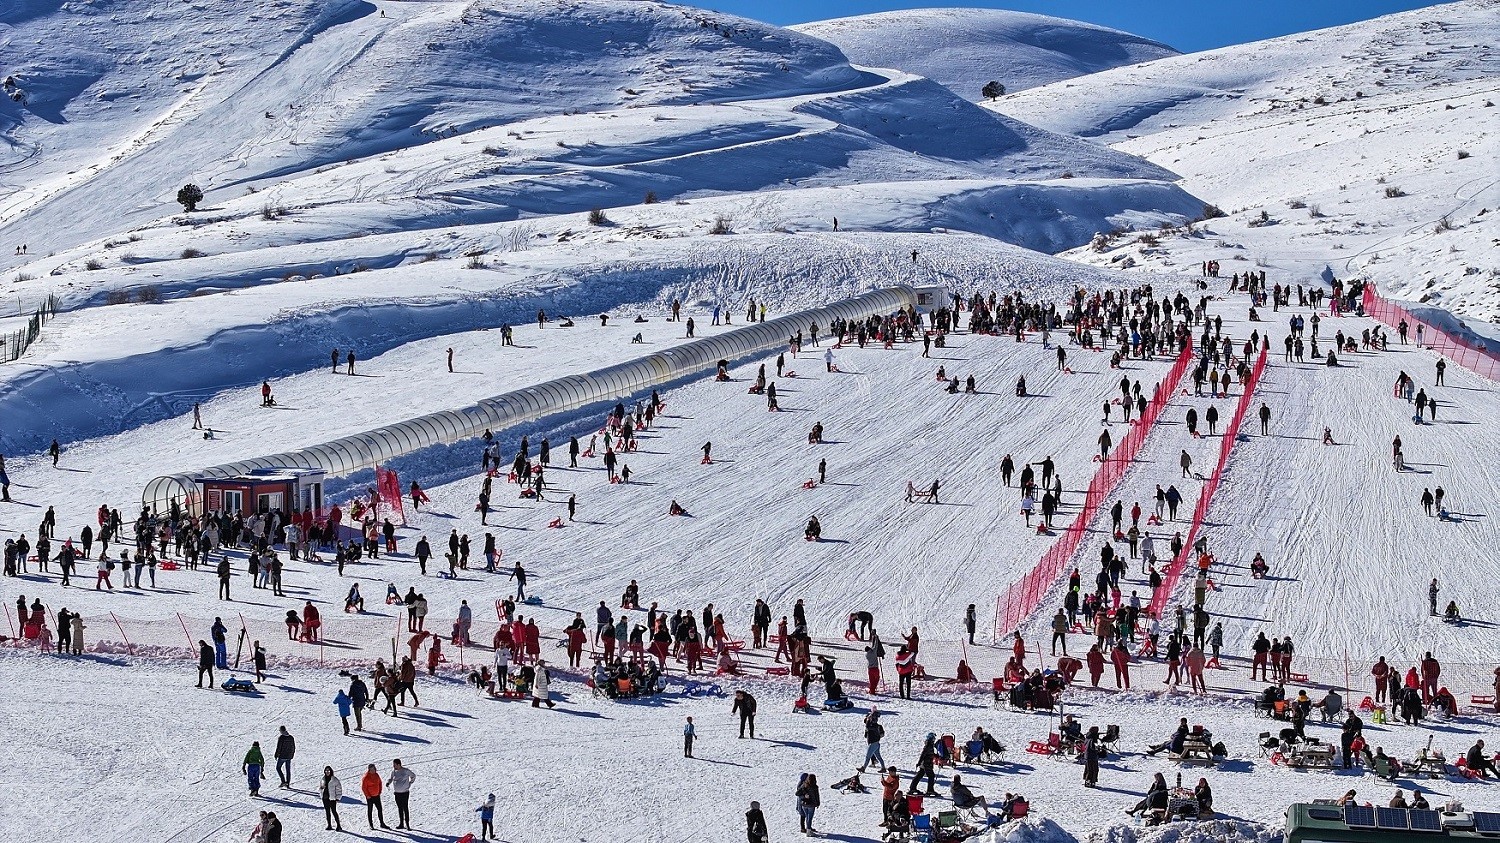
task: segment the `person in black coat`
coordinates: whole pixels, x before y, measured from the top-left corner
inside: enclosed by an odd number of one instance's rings
[[[739,738],[744,738],[747,725],[748,725],[751,739],[755,738],[754,723],[757,704],[755,698],[746,691],[735,691],[734,701],[731,712],[733,714],[738,713],[740,718],[739,733]]]
[[[747,832],[748,843],[768,843],[768,830],[764,816],[758,801],[751,801],[749,810],[746,812]]]
[[[282,787],[288,789],[291,785],[292,763],[296,750],[295,741],[284,726],[280,728],[274,754],[277,771]]]
[[[1083,751],[1084,770],[1083,774],[1084,786],[1088,788],[1096,788],[1099,771],[1099,763],[1104,751],[1097,726],[1091,726],[1088,731]]]
[[[196,687],[202,688],[205,672],[208,678],[208,687],[212,689],[214,682],[213,671],[215,660],[215,649],[205,641],[199,639],[198,681]]]

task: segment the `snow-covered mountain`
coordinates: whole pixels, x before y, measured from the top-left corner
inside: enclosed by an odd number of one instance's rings
[[[1366,741],[1403,761],[1434,750],[1455,758],[1498,722],[1473,699],[1491,690],[1500,637],[1493,585],[1500,399],[1493,380],[1414,341],[1362,346],[1376,321],[1299,304],[1255,313],[1246,292],[1198,274],[1200,260],[1312,287],[1323,265],[1473,316],[1494,312],[1498,0],[1479,0],[1194,56],[1083,24],[1005,13],[940,10],[815,24],[800,32],[651,0],[0,0],[0,339],[11,349],[25,313],[54,293],[62,308],[17,361],[0,363],[0,446],[10,499],[0,503],[0,540],[34,539],[55,514],[50,556],[98,527],[101,503],[123,514],[107,554],[126,553],[143,501],[171,511],[193,482],[152,480],[330,442],[323,496],[352,523],[374,459],[428,493],[402,509],[385,499],[398,547],[312,558],[278,546],[282,582],[252,591],[244,542],[192,563],[161,534],[162,564],[97,569],[103,530],[64,584],[58,567],[26,559],[0,580],[0,677],[13,764],[0,810],[5,840],[237,843],[272,809],[292,841],[323,839],[317,770],[333,767],[351,798],[364,768],[400,756],[416,770],[412,832],[368,829],[367,839],[453,840],[475,829],[475,804],[494,791],[498,838],[520,843],[741,840],[751,799],[764,805],[771,840],[789,840],[799,774],[824,778],[817,828],[832,840],[879,840],[879,797],[830,789],[865,752],[861,714],[880,708],[888,761],[908,771],[929,731],[963,743],[977,725],[1012,748],[1005,761],[942,767],[925,811],[942,827],[956,773],[991,802],[1024,793],[1032,815],[970,839],[1035,843],[1279,843],[1288,802],[1345,793],[1366,770],[1286,768],[1257,751],[1256,733],[1280,729],[1246,703],[1265,686],[1245,675],[1256,635],[1297,638],[1286,692],[1369,694],[1376,657],[1403,673],[1431,650],[1457,700],[1458,718],[1423,729],[1366,719]],[[1115,356],[1110,336],[1086,345],[1062,331],[946,332],[829,343],[827,314],[802,308],[893,285],[1055,302],[1138,285],[1203,306],[1221,387],[1163,387],[1173,355]],[[1058,728],[1047,714],[998,704],[990,685],[1013,657],[1044,671],[1096,644],[1093,627],[1051,637],[1064,582],[1030,574],[1070,534],[1083,542],[1067,563],[1106,602],[1163,601],[1163,632],[1197,600],[1222,629],[1223,664],[1192,694],[1135,638],[1127,675],[1078,676],[1064,703],[1083,725],[1120,727],[1097,788],[1079,787],[1079,765],[1023,751]],[[620,702],[584,684],[595,646],[564,668],[562,628],[604,606],[630,631],[646,612],[719,612],[732,643],[746,635],[757,599],[780,617],[804,600],[809,635],[854,706],[826,711],[768,649],[728,644],[697,675],[668,655],[666,694]],[[1208,771],[1219,819],[1143,828],[1125,814],[1155,775],[1197,777],[1151,747],[1182,718],[1212,730],[1230,756]],[[497,698],[463,681],[477,665],[495,665],[501,618],[524,565],[532,598],[514,609],[536,624],[557,710]],[[502,461],[550,447],[544,482],[525,490],[486,469],[478,427],[435,412],[579,399],[611,400],[492,427]],[[335,692],[383,658],[427,663],[398,719],[370,709],[353,735],[338,728]],[[188,686],[198,645],[219,618],[240,643],[230,675],[248,680],[252,644],[269,650],[269,675],[249,694]],[[242,760],[252,740],[269,750],[280,725],[297,737],[296,783],[247,799]],[[1454,777],[1357,784],[1362,801],[1418,784],[1478,811],[1500,809],[1492,783]],[[1202,590],[1151,591],[1175,534],[1213,554]],[[1058,521],[1040,526],[998,466],[1050,466]],[[648,382],[666,404],[625,443],[600,428],[606,405],[646,398]],[[65,606],[86,629],[77,659],[36,647]],[[891,658],[909,629],[923,667],[911,700],[897,697]],[[861,611],[873,615],[888,654],[869,686],[865,642],[843,634]],[[1011,641],[998,604],[1012,581],[1042,598]],[[739,740],[728,695],[743,688],[760,697],[759,734]],[[1274,352],[1254,389],[1231,377],[1253,335]],[[1121,415],[1135,392],[1165,402],[1150,428]],[[1094,572],[1106,546],[1128,563],[1113,594]],[[1138,549],[1103,519],[1140,505]],[[1403,374],[1434,401],[1422,412],[1390,391]],[[972,102],[991,78],[1023,91],[993,105]],[[1308,716],[1305,732],[1337,747],[1341,723]],[[321,633],[298,638],[286,615],[321,611]],[[398,595],[411,589],[430,602],[422,632]],[[679,758],[685,717],[696,716],[698,758]],[[1293,351],[1292,316],[1309,318],[1311,354]],[[188,180],[208,193],[192,214],[173,201]],[[771,324],[744,325],[751,303],[767,307]],[[778,406],[750,384],[774,373]],[[1101,511],[1063,535],[1088,500]],[[222,556],[233,596],[217,591]],[[802,540],[814,515],[823,540]]]
[[[933,79],[967,100],[980,101],[982,88],[988,81],[998,81],[1009,91],[1019,91],[1067,79],[1178,54],[1172,47],[1111,28],[1045,15],[994,9],[966,8],[938,8],[894,11],[820,21],[791,27],[837,45],[855,64],[872,67],[895,68]]]
[[[276,313],[281,292],[269,291],[250,309],[224,300],[237,291],[301,281],[294,320],[313,320],[332,342],[346,333],[337,314],[395,293],[434,312],[473,298],[515,300],[606,271],[612,259],[660,269],[654,282],[603,296],[591,288],[567,307],[609,307],[666,293],[691,300],[728,294],[686,255],[724,253],[717,230],[774,243],[765,273],[733,276],[793,303],[840,295],[849,284],[809,282],[798,267],[822,253],[837,264],[841,237],[964,232],[1048,253],[1079,246],[1100,229],[1179,222],[1198,214],[1203,204],[1173,184],[1171,172],[1138,158],[987,111],[918,75],[857,70],[827,41],[744,19],[654,2],[587,0],[372,3],[357,0],[201,7],[149,0],[142,4],[34,4],[0,35],[11,94],[0,111],[10,156],[0,167],[0,242],[27,245],[27,255],[2,255],[22,310],[54,292],[68,312],[29,354],[38,363],[54,356],[63,369],[10,367],[0,371],[8,387],[0,403],[37,420],[63,404],[79,406],[78,427],[59,417],[69,437],[141,409],[140,387],[202,395],[223,387],[209,369],[175,366],[159,348],[223,349]],[[174,331],[131,329],[132,342],[67,352],[59,335],[100,336],[131,317],[122,302],[154,298],[147,323],[183,326]],[[392,344],[433,335],[448,323],[410,319],[385,337]],[[185,215],[173,199],[185,182],[197,183],[207,195],[199,211]],[[326,277],[369,271],[361,285],[317,283]],[[11,427],[11,447],[37,443]],[[607,210],[607,225],[589,225],[587,213]],[[147,401],[147,416],[162,414],[170,402]],[[799,236],[832,229],[837,218],[840,238]],[[295,354],[270,370],[295,371]]]
[[[1370,277],[1387,294],[1442,307],[1477,321],[1500,320],[1500,262],[1495,215],[1500,208],[1500,108],[1500,2],[1465,0],[1344,26],[1116,69],[1007,96],[994,108],[1043,127],[1094,139],[1115,149],[1140,155],[1183,176],[1182,186],[1230,214],[1200,227],[1192,238],[1162,238],[1161,246],[1128,249],[1139,267],[1177,266],[1218,258],[1227,272],[1256,261],[1309,280],[1326,265],[1342,277]],[[1120,263],[1120,251],[1077,257]]]

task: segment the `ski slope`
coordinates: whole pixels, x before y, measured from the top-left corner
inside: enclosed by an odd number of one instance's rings
[[[213,570],[156,570],[156,581],[96,591],[87,562],[65,589],[54,566],[0,579],[9,639],[18,598],[83,613],[89,652],[72,661],[3,642],[0,669],[17,766],[0,801],[0,832],[10,837],[188,843],[247,839],[259,808],[281,813],[289,840],[318,840],[315,771],[333,765],[351,795],[363,765],[403,757],[418,771],[412,834],[364,833],[358,804],[345,800],[345,827],[369,840],[451,841],[477,828],[473,809],[493,790],[503,841],[737,840],[749,800],[762,801],[774,840],[791,839],[796,776],[815,771],[824,787],[817,828],[842,841],[877,841],[878,797],[828,791],[861,759],[863,712],[886,711],[885,757],[909,779],[923,736],[988,728],[1010,748],[1005,764],[957,770],[992,801],[1014,790],[1031,798],[1033,817],[992,837],[993,843],[1278,843],[1286,804],[1346,792],[1382,805],[1397,786],[1500,811],[1492,784],[1456,780],[1377,782],[1356,771],[1291,771],[1263,757],[1245,667],[1254,635],[1294,636],[1311,695],[1336,685],[1360,700],[1375,656],[1403,668],[1431,649],[1464,710],[1454,723],[1365,726],[1370,743],[1407,760],[1427,743],[1454,758],[1480,737],[1495,746],[1497,719],[1466,704],[1492,686],[1497,639],[1492,595],[1497,387],[1451,364],[1438,387],[1433,352],[1408,345],[1342,356],[1337,368],[1281,360],[1289,310],[1262,307],[1256,323],[1227,278],[1254,268],[1281,285],[1319,285],[1324,266],[1482,330],[1495,316],[1496,0],[1470,0],[1319,32],[1185,56],[1122,32],[1013,12],[937,10],[826,21],[794,30],[652,0],[274,0],[268,5],[20,3],[0,25],[0,137],[0,331],[9,332],[49,293],[62,307],[18,362],[0,365],[0,443],[13,501],[0,505],[0,539],[33,538],[49,507],[65,540],[111,504],[130,522],[150,478],[305,446],[672,347],[687,337],[665,314],[679,300],[702,338],[734,330],[751,299],[778,316],[894,283],[1062,302],[1080,288],[1202,297],[1238,347],[1255,330],[1272,348],[1255,401],[1273,409],[1270,436],[1249,420],[1201,532],[1220,561],[1206,609],[1225,626],[1225,663],[1201,698],[1167,686],[1161,660],[1133,663],[1134,691],[1077,687],[1066,704],[1086,725],[1121,725],[1123,754],[1106,761],[1098,791],[1080,788],[1078,766],[1023,752],[1057,721],[992,706],[989,685],[1012,652],[992,639],[993,601],[1058,539],[1025,526],[997,464],[1054,458],[1066,490],[1057,525],[1070,523],[1094,469],[1101,405],[1119,389],[1106,354],[1068,345],[1068,374],[1038,337],[952,335],[924,358],[919,344],[838,348],[825,368],[826,337],[774,374],[777,355],[662,387],[668,410],[626,456],[632,482],[610,485],[597,457],[566,468],[567,439],[596,435],[598,415],[565,414],[495,434],[508,460],[523,436],[553,445],[544,502],[497,478],[488,525],[479,523],[479,442],[406,454],[389,465],[432,497],[399,531],[399,551],[349,565],[288,563],[284,597],[250,587],[244,551],[233,551],[232,601],[217,600]],[[768,675],[774,650],[741,653],[747,677],[686,677],[673,661],[665,697],[626,704],[595,699],[576,671],[554,670],[555,711],[479,697],[461,681],[490,651],[514,562],[526,568],[545,656],[559,668],[561,628],[637,580],[643,605],[697,611],[712,602],[739,639],[759,597],[780,617],[804,599],[816,655],[834,656],[853,711],[791,715],[797,681]],[[419,680],[422,705],[344,739],[331,699],[343,676],[410,646],[401,608],[380,600],[389,584],[427,596],[429,630],[446,637],[463,600],[475,611],[474,647],[448,647],[437,677]],[[1222,819],[1150,831],[1122,813],[1172,761],[1145,753],[1183,715],[1214,730],[1231,757],[1210,773]],[[1179,452],[1208,468],[1222,440],[1188,436],[1183,414],[1236,400],[1176,395],[1116,493],[1126,506],[1175,481],[1190,513],[1202,478],[1179,476]],[[254,697],[193,689],[190,650],[217,617],[269,649],[273,674]],[[898,700],[888,655],[876,693],[866,693],[863,643],[842,638],[849,611],[871,611],[889,652],[914,625],[923,637],[916,700]],[[247,799],[237,763],[253,739],[269,748],[279,724],[297,735],[296,788]],[[1418,425],[1390,387],[1401,370],[1440,401],[1436,422]],[[729,694],[743,686],[761,698],[758,741],[734,738]],[[1030,666],[1053,666],[1045,632],[1061,591],[1022,627]],[[309,601],[324,612],[324,642],[289,641],[282,619]],[[451,580],[435,576],[451,530],[471,538],[470,567]],[[1466,620],[1446,625],[1425,611],[1432,577]],[[1089,581],[1108,525],[1094,522],[1074,561]],[[780,391],[781,413],[747,391],[762,361]],[[1149,390],[1169,361],[1125,361],[1123,373]],[[1361,334],[1374,321],[1324,315],[1320,337]],[[1442,485],[1452,519],[1421,515],[1421,490]],[[331,478],[328,499],[347,506],[370,479]],[[698,761],[678,760],[684,717],[699,728]],[[328,371],[331,348],[357,351],[356,377]],[[906,503],[905,487],[937,481],[941,504]],[[192,215],[172,200],[190,179],[208,194]],[[950,396],[934,377],[938,365],[980,391]],[[1016,92],[991,105],[972,102],[991,77]],[[482,571],[485,533],[504,551],[500,573]],[[411,549],[426,534],[438,555],[423,577]],[[362,588],[367,612],[339,612],[351,583]],[[961,658],[979,675],[977,688],[949,683]],[[261,410],[255,386],[269,379],[282,406]],[[1388,457],[1399,433],[1411,468],[1397,474]],[[968,644],[961,620],[972,602],[979,636]],[[1309,722],[1308,732],[1335,742],[1338,727]],[[190,429],[196,403],[215,439]],[[1221,261],[1220,279],[1200,279],[1203,260]],[[826,541],[801,540],[815,513]],[[1272,576],[1247,576],[1258,551]],[[1149,590],[1134,566],[1125,589]]]

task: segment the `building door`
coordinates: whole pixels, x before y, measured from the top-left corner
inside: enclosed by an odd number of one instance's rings
[[[227,514],[232,515],[241,513],[243,508],[243,492],[236,490],[226,490],[223,491],[223,511]]]

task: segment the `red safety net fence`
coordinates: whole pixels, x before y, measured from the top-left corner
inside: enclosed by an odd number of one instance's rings
[[[1192,547],[1204,523],[1215,493],[1221,481],[1242,424],[1251,407],[1254,392],[1262,377],[1267,361],[1267,348],[1262,345],[1236,408],[1225,429],[1216,466],[1202,488],[1182,550],[1173,559],[1164,574],[1162,586],[1154,592],[1149,611],[1159,617],[1163,617],[1167,604],[1183,573],[1189,568],[1188,561],[1192,556]]]
[[[1195,359],[1194,349],[1190,346],[1184,349],[1155,390],[1143,414],[1134,421],[1125,437],[1112,448],[1109,459],[1102,461],[1087,489],[1082,507],[1074,519],[1031,571],[1010,585],[996,601],[995,636],[996,642],[1013,631],[1036,609],[1079,548],[1087,528],[1135,460],[1160,413],[1179,389],[1183,378]]]
[[[1491,380],[1500,380],[1500,352],[1456,336],[1429,321],[1418,318],[1404,308],[1380,296],[1372,284],[1366,283],[1363,290],[1363,306],[1365,314],[1396,329],[1404,320],[1408,326],[1408,336],[1420,336],[1419,345],[1437,352],[1465,368]]]

